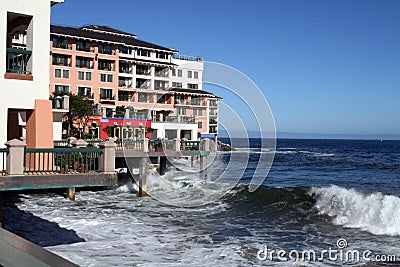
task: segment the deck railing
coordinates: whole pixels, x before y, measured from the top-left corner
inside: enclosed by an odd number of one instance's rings
[[[8,148],[0,148],[0,177],[1,175],[5,175],[7,174],[6,167],[6,161],[8,150],[9,152]]]
[[[66,139],[61,139],[63,140],[54,140],[54,145],[55,149],[57,147],[67,147],[69,143],[70,142]]]
[[[116,145],[116,151],[129,150],[139,151],[143,151],[144,143],[144,141],[142,140],[119,140],[115,141]]]
[[[180,146],[181,151],[199,151],[200,149],[200,141],[181,141]]]
[[[59,173],[82,172],[100,172],[100,157],[104,150],[97,148],[51,148],[47,149],[43,148],[25,148],[24,165],[24,172],[30,174],[50,173],[52,172]]]

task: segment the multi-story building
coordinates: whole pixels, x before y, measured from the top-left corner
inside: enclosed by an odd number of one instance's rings
[[[79,28],[56,26],[51,26],[50,93],[57,92],[70,92],[93,100],[96,105],[98,114],[90,120],[91,128],[97,137],[101,136],[102,122],[113,122],[115,130],[114,134],[119,138],[128,138],[136,136],[151,121],[151,138],[186,138],[192,140],[197,138],[202,134],[217,134],[218,110],[218,104],[219,98],[210,93],[203,90],[202,74],[204,64],[200,57],[178,56],[177,51],[137,39],[135,35],[103,26],[92,25]],[[112,117],[125,117],[124,122]]]
[[[50,33],[50,14],[51,6],[64,0],[41,0],[37,1],[25,0],[0,0],[0,31],[1,35],[0,50],[0,86],[2,93],[0,100],[0,119],[2,123],[0,129],[0,143],[1,147],[7,140],[25,138],[27,147],[53,147],[53,122],[53,118],[52,104],[48,96],[48,83],[49,79],[48,62],[49,49],[48,44]]]

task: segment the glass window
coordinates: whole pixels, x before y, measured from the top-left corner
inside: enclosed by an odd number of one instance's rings
[[[107,82],[112,83],[113,81],[113,75],[112,74],[108,74],[107,77]]]
[[[198,79],[198,72],[196,70],[194,73],[194,78],[197,79]]]
[[[172,87],[178,88],[182,88],[182,83],[180,82],[172,82]]]
[[[137,51],[137,55],[146,57],[150,57],[150,51],[146,49],[138,49]]]
[[[69,91],[69,86],[67,85],[55,85],[55,92],[61,92],[68,93]]]
[[[92,73],[90,72],[86,72],[86,80],[91,81],[92,79]]]
[[[182,70],[178,70],[178,77],[182,77]]]
[[[168,58],[168,54],[164,52],[157,52],[156,55],[157,58],[163,59],[167,59]]]
[[[61,69],[55,69],[55,77],[57,78],[61,78]]]
[[[176,69],[172,69],[172,76],[176,76]]]
[[[69,79],[69,70],[63,70],[63,78],[68,79]]]
[[[106,74],[100,74],[100,81],[102,82],[106,82]]]
[[[148,101],[148,94],[146,93],[139,93],[138,96],[138,102],[147,103]]]
[[[178,115],[186,115],[186,108],[177,108],[177,111]]]
[[[100,99],[113,99],[113,90],[111,89],[106,89],[100,88]]]
[[[84,72],[82,71],[78,71],[78,80],[84,80]]]
[[[192,84],[188,83],[188,88],[191,89],[198,89],[198,84]]]
[[[104,44],[100,44],[99,43],[98,48],[99,53],[106,54],[110,54],[111,56],[112,52],[112,47],[113,46]]]
[[[188,78],[192,78],[192,71],[188,71]]]
[[[202,129],[203,127],[203,126],[202,122],[198,122],[198,129]]]
[[[203,116],[203,110],[201,109],[193,109],[193,115],[196,116]]]

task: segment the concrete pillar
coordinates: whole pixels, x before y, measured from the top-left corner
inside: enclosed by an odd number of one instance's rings
[[[69,110],[69,96],[67,95],[65,95],[61,98],[63,98],[63,103],[62,101],[63,105],[62,103],[62,109],[67,110]]]
[[[67,188],[66,193],[67,198],[72,201],[75,201],[75,187],[70,187],[72,188]]]
[[[24,150],[25,144],[23,141],[16,139],[12,139],[5,143],[5,145],[9,148],[9,152],[7,155],[6,170],[9,176],[10,175],[23,175],[24,173]]]
[[[180,139],[176,138],[174,139],[173,140],[173,151],[180,151]]]
[[[101,157],[100,158],[100,170],[103,172],[115,172],[115,152],[116,144],[112,141],[110,139],[99,144],[99,148],[103,149],[103,153]]]
[[[200,150],[202,151],[209,152],[210,150],[210,141],[211,143],[210,139],[206,138],[204,139],[202,139],[200,145]]]
[[[54,147],[53,138],[53,122],[52,103],[50,100],[36,99],[34,106],[34,110],[27,116],[26,129],[26,148],[50,148]]]
[[[79,140],[75,140],[72,142],[71,143],[72,146],[78,148],[83,148],[87,147],[88,143],[85,141],[81,139],[77,139]]]
[[[143,152],[149,152],[149,139],[145,137],[143,140]]]
[[[148,159],[144,157],[140,159],[139,174],[139,189],[138,196],[141,197],[146,196],[147,194],[147,185],[146,187],[147,179],[147,174],[149,166]]]

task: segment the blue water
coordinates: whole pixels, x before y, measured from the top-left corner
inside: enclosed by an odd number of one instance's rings
[[[395,255],[400,261],[400,141],[330,140],[278,140],[273,164],[261,187],[252,194],[247,189],[257,166],[266,166],[267,162],[259,161],[261,155],[271,155],[271,151],[260,149],[260,140],[251,138],[249,149],[244,144],[239,151],[218,153],[215,163],[209,170],[209,176],[218,173],[218,169],[226,165],[237,155],[233,167],[237,166],[241,160],[250,159],[242,177],[238,177],[239,185],[221,199],[200,207],[177,207],[169,206],[150,197],[138,198],[135,192],[124,187],[100,192],[78,192],[76,203],[72,204],[59,195],[53,194],[22,195],[15,205],[22,211],[33,215],[29,216],[9,208],[5,227],[39,244],[43,244],[53,251],[83,266],[152,266],[166,264],[170,266],[240,266],[267,265],[299,266],[328,265],[341,266],[349,263],[325,258],[320,261],[282,261],[278,259],[263,261],[257,258],[257,254],[265,245],[269,248],[300,251],[312,249],[318,252],[330,248],[337,248],[336,241],[341,238],[347,240],[348,248],[361,251],[370,250],[375,255]],[[180,177],[173,190],[177,192],[177,197],[190,197],[185,190],[196,185],[189,182],[196,174],[184,174],[171,168],[167,174],[169,178]],[[32,217],[41,218],[57,225],[56,229]],[[62,232],[59,228],[69,230],[61,237],[54,234]],[[352,265],[371,264],[366,259]],[[240,147],[240,140],[235,140],[235,144]],[[182,183],[182,176],[188,180]]]

